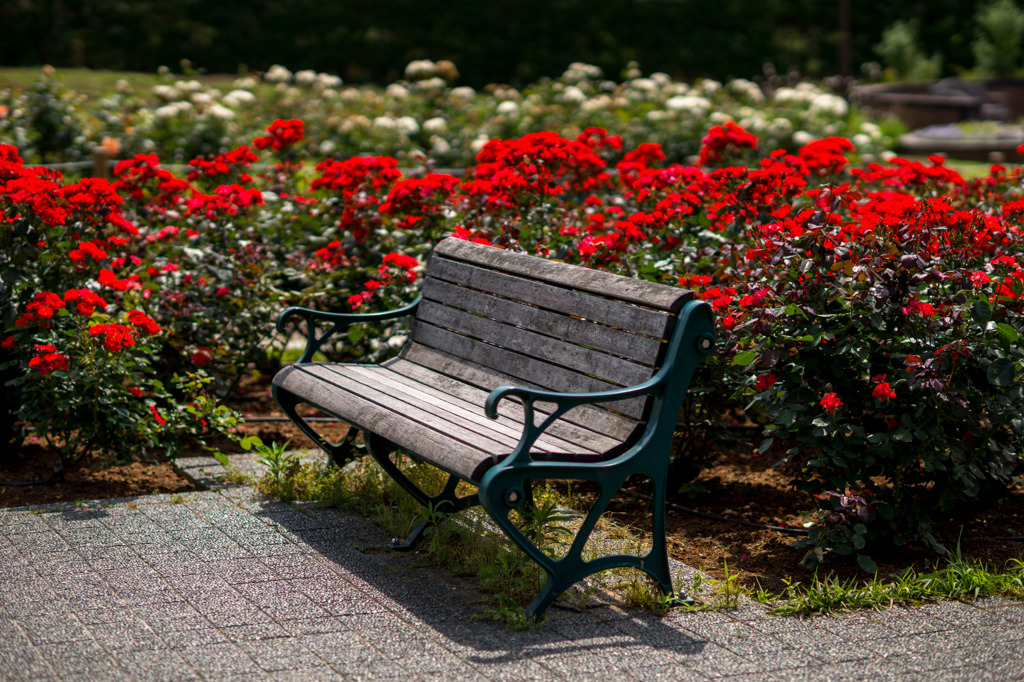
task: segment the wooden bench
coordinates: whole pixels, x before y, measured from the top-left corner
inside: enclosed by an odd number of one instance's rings
[[[539,616],[562,591],[589,574],[614,567],[636,567],[648,572],[668,595],[672,594],[665,535],[666,477],[674,429],[692,374],[714,343],[712,310],[689,291],[449,238],[435,248],[426,269],[421,297],[402,309],[372,314],[330,313],[294,307],[281,312],[277,327],[284,332],[289,318],[304,320],[308,342],[299,362],[284,368],[274,377],[274,395],[286,414],[339,465],[365,453],[354,445],[356,430],[362,431],[365,451],[421,503],[452,513],[480,503],[512,540],[547,572],[548,581],[528,608],[528,615]],[[531,483],[543,479],[570,479],[596,482],[602,491],[565,556],[556,561],[533,545],[509,517],[510,510],[532,504]],[[643,473],[653,481],[653,547],[645,556],[615,555],[584,561],[583,548],[601,514],[629,476]],[[409,339],[397,357],[378,365],[310,362],[327,337],[359,322],[391,319],[401,315],[414,315]],[[440,495],[428,495],[405,476],[392,459],[396,449],[448,472],[447,484]],[[328,443],[295,410],[303,402],[353,425],[342,442]],[[458,497],[455,486],[462,480],[478,486],[476,494]],[[421,525],[400,548],[412,547],[425,531]]]

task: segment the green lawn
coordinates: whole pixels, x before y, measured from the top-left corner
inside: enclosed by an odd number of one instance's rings
[[[136,90],[147,89],[158,83],[171,83],[178,79],[198,80],[212,86],[227,90],[236,76],[224,74],[186,76],[175,74],[164,76],[154,73],[96,70],[81,68],[59,68],[57,72],[58,77],[66,87],[73,91],[86,95],[90,99],[103,96],[114,91],[116,82],[121,79],[127,79]],[[40,76],[42,67],[0,67],[0,88],[24,89],[36,81]]]

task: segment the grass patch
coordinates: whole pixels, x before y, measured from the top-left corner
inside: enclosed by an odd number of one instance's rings
[[[263,461],[268,470],[254,485],[263,493],[285,501],[317,502],[319,507],[344,506],[374,520],[397,539],[424,520],[434,524],[423,544],[430,561],[458,576],[475,576],[493,603],[482,615],[502,622],[510,629],[531,629],[544,624],[525,617],[524,605],[537,594],[547,578],[544,571],[493,525],[481,507],[467,509],[448,521],[442,509],[423,509],[372,460],[357,460],[343,468],[322,466],[287,454],[281,448],[266,447]],[[803,617],[860,610],[912,606],[949,599],[968,601],[985,597],[1024,599],[1024,559],[1015,559],[1002,572],[962,556],[958,548],[943,565],[923,574],[910,570],[886,580],[877,576],[868,581],[814,576],[808,581],[792,582],[778,594],[743,587],[724,563],[725,578],[715,580],[697,572],[691,585],[678,587],[697,601],[681,608],[690,611],[737,609],[746,598],[769,606],[769,615]],[[515,519],[521,530],[551,556],[559,556],[583,520],[570,507],[579,500],[565,495],[565,486],[537,486],[534,509]],[[586,608],[599,590],[617,591],[626,604],[662,616],[675,605],[643,571],[618,568],[604,572],[566,592],[559,600],[576,608]],[[636,552],[648,541],[629,527],[602,519],[600,552]],[[442,489],[447,475],[435,468],[406,458],[399,463],[406,475],[429,492]]]

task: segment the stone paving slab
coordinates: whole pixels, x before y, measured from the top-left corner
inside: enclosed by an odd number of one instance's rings
[[[216,460],[196,458],[186,463],[192,476],[211,488],[201,492],[0,510],[0,679],[5,680],[309,680],[865,680],[1024,680],[1024,603],[995,599],[802,620],[770,617],[760,605],[747,603],[732,612],[672,613],[662,619],[606,601],[584,611],[551,608],[546,629],[513,633],[485,616],[486,603],[474,580],[456,578],[419,562],[414,554],[393,554],[375,550],[387,540],[380,528],[343,510],[322,510],[268,500],[246,486],[223,485]],[[674,565],[681,575],[693,570]]]

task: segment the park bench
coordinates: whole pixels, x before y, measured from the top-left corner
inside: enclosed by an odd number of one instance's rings
[[[298,362],[280,370],[273,380],[275,398],[288,416],[339,465],[367,453],[424,506],[451,514],[479,503],[514,542],[544,569],[549,579],[526,611],[538,617],[569,586],[595,572],[616,567],[638,567],[653,577],[667,595],[672,595],[665,532],[667,469],[675,426],[693,371],[714,344],[712,311],[690,291],[450,238],[436,246],[426,268],[420,298],[401,309],[377,313],[330,313],[295,307],[282,311],[277,326],[284,333],[289,319],[304,321],[308,344]],[[602,490],[565,556],[555,560],[531,543],[510,516],[511,510],[530,508],[533,481],[568,479],[595,482]],[[643,556],[618,554],[585,560],[582,552],[595,524],[629,476],[648,475],[653,485],[653,547]],[[356,323],[391,319],[404,315],[414,316],[408,340],[397,357],[380,364],[311,362],[324,340]],[[440,494],[430,495],[406,477],[393,459],[398,451],[448,472],[447,483]],[[295,411],[304,402],[351,425],[348,436],[331,444]],[[410,548],[422,537],[428,526],[421,524],[398,549]],[[461,480],[477,486],[476,493],[460,496],[455,489]],[[355,446],[356,432],[362,431],[363,445]]]

